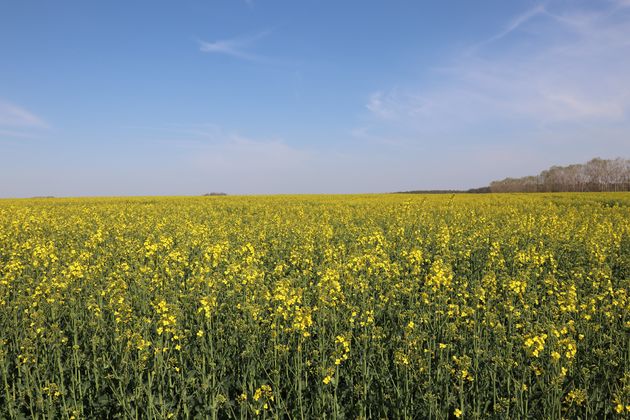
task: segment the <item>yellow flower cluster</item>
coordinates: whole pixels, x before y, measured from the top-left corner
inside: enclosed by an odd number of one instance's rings
[[[630,416],[630,196],[626,193],[580,194],[283,196],[261,197],[162,197],[0,200],[0,418],[414,418],[622,418]]]
[[[539,357],[540,353],[544,350],[545,346],[545,342],[547,338],[547,334],[542,334],[540,335],[531,335],[527,337],[524,342],[525,348],[535,357]]]

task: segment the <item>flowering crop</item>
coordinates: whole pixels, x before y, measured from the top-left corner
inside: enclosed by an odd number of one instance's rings
[[[0,200],[0,418],[247,418],[251,417],[332,418],[594,418],[630,416],[630,195],[626,193],[426,196],[417,195],[311,196]]]

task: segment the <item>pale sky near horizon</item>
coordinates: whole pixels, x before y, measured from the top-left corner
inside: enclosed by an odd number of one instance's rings
[[[462,189],[483,186],[498,178],[536,174],[549,166],[585,162],[593,158],[630,158],[630,0],[398,1],[288,1],[263,0],[201,1],[68,1],[0,0],[0,197],[136,195],[198,195],[213,191],[240,194],[387,192],[420,189]]]

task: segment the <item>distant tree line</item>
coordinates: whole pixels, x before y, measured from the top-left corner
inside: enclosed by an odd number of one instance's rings
[[[491,182],[489,187],[491,192],[584,192],[591,191],[595,192],[612,191],[630,191],[630,160],[620,158],[608,160],[599,158],[595,158],[584,164],[575,164],[567,166],[553,166],[536,176],[530,176],[519,178],[508,178],[498,181]]]
[[[489,187],[482,187],[480,188],[473,188],[466,190],[416,190],[396,192],[395,194],[452,194],[475,193],[487,193],[491,192]]]

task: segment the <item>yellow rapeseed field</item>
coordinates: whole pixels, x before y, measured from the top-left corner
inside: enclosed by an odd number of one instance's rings
[[[394,195],[0,200],[0,418],[300,418],[577,418],[630,417],[630,193],[521,195]]]

